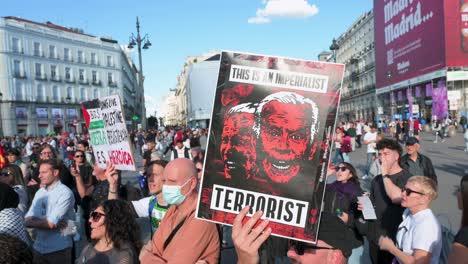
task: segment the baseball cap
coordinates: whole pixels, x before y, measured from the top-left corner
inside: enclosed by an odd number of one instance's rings
[[[406,140],[406,145],[410,145],[419,144],[419,140],[417,138],[413,137],[409,137],[407,141]]]

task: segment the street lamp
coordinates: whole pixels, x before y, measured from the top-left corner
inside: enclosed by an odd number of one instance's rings
[[[333,38],[332,43],[329,48],[332,52],[333,54],[334,62],[336,62],[336,51],[340,48],[335,38]]]
[[[144,84],[143,86],[144,80],[142,64],[142,58],[141,49],[147,49],[152,45],[150,41],[149,40],[148,34],[145,34],[143,38],[141,38],[140,33],[140,26],[138,17],[137,16],[136,25],[137,32],[136,36],[132,33],[130,37],[130,40],[128,46],[129,49],[133,49],[136,44],[138,48],[139,64],[139,84],[141,89],[141,93],[142,93],[144,97]],[[144,102],[141,107],[142,107],[141,112],[142,120],[141,120],[143,128],[145,128],[146,116]],[[142,45],[143,42],[143,47]]]

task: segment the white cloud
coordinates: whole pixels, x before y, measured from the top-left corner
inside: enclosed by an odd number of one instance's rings
[[[268,18],[264,17],[257,17],[259,16],[251,18],[248,19],[248,23],[258,24],[262,24],[271,22],[272,21]]]
[[[272,17],[302,18],[306,18],[317,14],[319,11],[318,6],[309,4],[306,0],[262,0],[262,3],[265,4],[265,8],[256,10],[256,17],[250,18],[248,19],[248,23],[267,23],[271,22]]]

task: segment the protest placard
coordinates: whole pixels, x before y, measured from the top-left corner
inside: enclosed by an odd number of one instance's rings
[[[264,211],[264,216],[270,220],[273,235],[309,242],[316,242],[320,219],[320,210],[323,198],[323,189],[330,152],[331,136],[334,127],[340,96],[340,91],[345,65],[338,64],[232,52],[222,52],[209,135],[209,140],[197,211],[197,218],[231,225],[235,217],[244,206],[250,205],[249,217],[258,210]]]
[[[107,160],[115,165],[116,169],[121,170],[135,171],[135,164],[133,154],[130,147],[129,136],[126,126],[125,118],[119,95],[112,95],[110,96],[83,102],[82,107],[83,115],[88,128],[92,146],[96,162],[100,168],[105,168]]]

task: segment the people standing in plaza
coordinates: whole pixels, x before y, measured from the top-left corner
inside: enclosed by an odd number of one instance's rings
[[[75,214],[73,209],[75,202],[74,196],[71,190],[61,182],[59,177],[60,167],[58,163],[55,159],[49,159],[40,161],[39,170],[39,177],[41,181],[42,188],[37,192],[33,200],[30,208],[25,217],[25,226],[36,230],[36,238],[34,242],[34,249],[51,264],[58,263],[56,264],[72,263],[72,237],[63,233],[63,230],[69,225],[69,221],[75,219]]]
[[[77,146],[77,150],[79,150],[85,153],[86,161],[91,167],[93,167],[95,163],[94,156],[90,149],[88,141],[84,140],[79,140]]]
[[[468,260],[468,172],[462,178],[460,182],[460,188],[457,194],[457,200],[459,209],[462,210],[462,214],[461,225],[460,229],[456,235],[453,243],[451,252],[448,259],[448,263],[453,264],[461,264],[466,263],[466,260]]]
[[[344,133],[343,134],[342,128],[338,127],[339,128],[336,128],[333,140],[334,140],[335,149],[335,153],[332,161],[334,165],[338,164],[339,162],[343,162],[343,158],[341,150],[341,144]]]
[[[19,149],[15,148],[14,148],[7,151],[7,157],[9,164],[13,164],[18,166],[21,170],[23,176],[25,180],[28,180],[30,177],[30,173],[28,165],[21,160],[21,152]]]
[[[440,137],[442,141],[441,140],[442,144],[444,141],[445,143],[444,132],[442,128],[441,122],[438,120],[434,120],[432,124],[432,130],[433,130],[435,134],[435,138],[434,143],[438,143],[438,137]]]
[[[208,263],[217,263],[220,250],[220,243],[218,230],[215,224],[194,218],[198,198],[197,185],[197,174],[195,166],[191,160],[184,158],[180,158],[172,161],[166,166],[163,176],[163,185],[162,192],[164,199],[168,204],[172,205],[166,213],[152,239],[144,248],[141,254],[141,263],[173,263],[177,262],[182,263],[194,263],[200,260],[204,260]]]
[[[353,122],[349,122],[349,129],[348,127],[347,132],[350,137],[351,141],[351,145],[352,151],[355,151],[356,145],[356,138],[357,134],[356,133],[356,129]]]
[[[380,236],[379,241],[380,249],[387,251],[393,255],[400,263],[428,263],[435,264],[439,263],[439,259],[442,247],[442,238],[441,227],[436,217],[430,208],[431,203],[437,198],[437,184],[430,178],[423,176],[413,176],[408,181],[402,191],[401,206],[406,208],[403,214],[403,220],[398,227],[398,231],[396,235],[396,245],[392,239],[386,236]]]
[[[377,132],[375,126],[371,126],[370,128],[370,132],[366,133],[364,137],[363,142],[367,147],[367,160],[365,170],[365,174],[362,178],[367,178],[369,173],[369,169],[372,163],[376,158],[376,154],[377,150],[376,148],[377,136]]]
[[[361,140],[363,129],[361,128],[363,128],[362,124],[358,119],[356,122],[356,140],[357,148],[361,148],[362,146]]]
[[[139,264],[138,257],[141,247],[141,243],[139,239],[139,227],[134,217],[134,214],[128,202],[120,200],[108,200],[99,204],[96,209],[92,211],[89,221],[91,226],[91,238],[93,242],[84,247],[76,263],[101,264]]]
[[[29,197],[27,191],[27,187],[24,181],[21,170],[19,167],[13,164],[9,164],[1,169],[0,176],[0,182],[4,183],[8,185],[13,188],[18,195],[19,199],[18,209],[22,212],[23,216],[28,211],[30,202]]]
[[[402,190],[411,175],[405,170],[401,168],[398,161],[402,153],[402,149],[400,145],[396,140],[385,138],[377,142],[377,148],[379,152],[379,157],[382,163],[381,168],[382,174],[375,177],[371,183],[370,194],[369,198],[374,206],[377,219],[362,222],[361,219],[356,222],[356,226],[362,235],[366,236],[369,243],[369,252],[372,263],[377,264],[381,264],[392,263],[393,255],[380,249],[378,244],[379,238],[382,234],[394,240],[399,226],[402,220],[402,214],[404,210],[400,205],[402,197]],[[362,204],[358,203],[358,209],[362,210]]]
[[[432,179],[437,183],[437,176],[433,167],[432,162],[429,157],[424,155],[419,152],[420,148],[419,140],[415,137],[410,137],[407,141],[405,146],[407,153],[400,158],[400,165],[412,175],[422,175],[428,177]]]
[[[163,182],[163,175],[164,169],[167,164],[167,161],[161,160],[150,161],[147,170],[149,196],[136,201],[132,201],[131,204],[138,217],[144,217],[149,218],[151,230],[151,237],[158,228],[160,223],[168,209],[169,206],[163,197],[162,190]],[[118,190],[119,177],[118,173],[115,173],[115,169],[111,164],[108,170],[106,170],[106,176],[109,183],[109,190],[108,199],[119,199],[117,191],[112,192],[112,190]]]
[[[184,140],[182,139],[177,139],[176,144],[173,149],[171,153],[171,157],[170,159],[171,161],[178,158],[186,158],[191,160],[193,159],[189,148],[187,148],[184,144]]]

